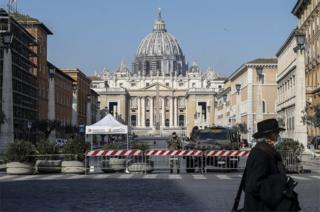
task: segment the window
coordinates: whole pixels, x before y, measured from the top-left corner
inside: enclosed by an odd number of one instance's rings
[[[192,83],[192,87],[195,87],[196,85],[196,83]]]
[[[137,86],[136,85],[136,83],[131,83],[131,87]]]
[[[150,127],[150,119],[146,119],[146,127]]]
[[[169,119],[166,119],[165,122],[165,126],[168,127],[169,127]]]
[[[179,83],[179,87],[182,87],[184,84],[185,83]]]
[[[185,126],[184,121],[184,115],[179,115],[179,126],[181,127]]]
[[[131,115],[131,124],[132,126],[136,126],[137,122],[136,124],[136,115]]]
[[[146,83],[146,86],[149,86],[149,83]]]
[[[169,87],[169,83],[166,83],[166,86]]]
[[[122,87],[123,85],[123,83],[119,83],[119,87]]]
[[[266,105],[265,101],[262,101],[262,112],[265,113],[266,113]]]

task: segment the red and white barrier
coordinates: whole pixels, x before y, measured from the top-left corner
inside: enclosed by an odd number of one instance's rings
[[[202,156],[203,154],[204,153],[200,150],[149,150],[145,152],[145,155],[150,156]]]
[[[88,151],[86,155],[89,157],[106,156],[138,156],[142,155],[143,151],[141,150],[91,150],[93,151]]]
[[[231,150],[215,150],[211,151],[207,151],[205,155],[209,157],[214,157],[218,156],[223,157],[221,156],[230,157],[234,156],[237,157],[248,157],[248,156],[250,153],[250,151]]]

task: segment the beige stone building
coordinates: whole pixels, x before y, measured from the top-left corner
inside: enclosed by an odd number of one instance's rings
[[[230,98],[231,92],[230,81],[228,80],[226,80],[224,85],[224,89],[216,95],[215,104],[215,125],[219,126],[230,127],[231,127],[230,108]]]
[[[296,32],[296,29],[291,32],[288,38],[280,49],[277,54],[278,60],[278,67],[277,80],[278,88],[277,107],[278,119],[282,120],[283,125],[287,129],[282,134],[283,137],[292,138],[300,142],[305,145],[307,144],[307,127],[302,123],[303,110],[305,109],[306,101],[305,77],[304,64],[303,60],[299,60],[300,52],[295,51],[297,44],[295,36]]]
[[[73,116],[72,124],[77,126],[82,125],[86,125],[87,121],[87,106],[88,96],[90,96],[91,95],[90,86],[91,81],[83,72],[78,69],[61,69],[64,73],[71,77],[75,82],[73,86],[74,90],[73,103],[72,107],[73,109],[73,114],[75,114],[74,118]]]
[[[298,30],[306,35],[306,42],[307,44],[305,50],[305,68],[306,94],[306,98],[309,109],[316,105],[320,104],[320,38],[320,14],[319,16],[320,8],[320,0],[298,0],[292,11],[293,14],[299,19],[298,24]],[[309,127],[308,131],[308,135],[312,137],[312,136],[320,134],[320,129],[318,128]]]
[[[244,64],[229,77],[231,91],[230,92],[230,113],[231,125],[244,124],[248,130],[247,137],[248,141],[252,140],[252,134],[256,132],[256,124],[264,119],[276,117],[276,108],[277,86],[276,82],[277,64],[277,58],[259,58]]]
[[[120,68],[113,73],[107,70],[95,76],[91,86],[99,95],[100,107],[102,109],[106,108],[112,114],[125,123],[128,123],[134,133],[141,135],[166,135],[170,134],[174,131],[182,135],[189,135],[194,125],[203,128],[214,125],[214,103],[215,95],[223,86],[224,79],[220,77],[210,68],[205,74],[195,62],[189,68],[179,43],[172,35],[167,32],[164,21],[160,13],[154,24],[153,31],[143,39],[138,48],[131,72],[123,61]]]

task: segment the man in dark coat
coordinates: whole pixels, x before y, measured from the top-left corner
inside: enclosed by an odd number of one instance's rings
[[[275,149],[274,147],[280,132],[285,129],[278,127],[278,122],[274,119],[268,119],[258,123],[257,127],[259,131],[252,136],[259,141],[256,146],[252,149],[247,161],[246,167],[244,191],[245,192],[244,209],[246,211],[299,211],[299,205],[296,194],[293,190],[295,183],[292,179],[286,176],[284,166],[280,154]],[[290,185],[288,184],[288,180],[290,180]]]

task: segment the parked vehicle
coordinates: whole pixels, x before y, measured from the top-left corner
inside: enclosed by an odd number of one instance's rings
[[[220,127],[212,127],[194,132],[191,137],[190,142],[185,147],[185,149],[193,149],[205,151],[210,150],[238,150],[240,142],[240,136],[238,132],[230,128]],[[206,166],[208,169],[211,165],[213,169],[215,167],[233,168],[237,168],[239,159],[238,157],[225,157],[197,158],[187,157],[186,160],[187,172],[194,172],[195,168],[199,167],[202,163],[202,167]]]

